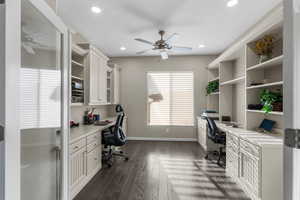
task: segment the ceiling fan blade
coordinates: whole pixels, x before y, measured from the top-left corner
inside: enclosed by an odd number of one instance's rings
[[[173,34],[167,38],[166,43],[170,44],[171,43],[176,39],[178,38],[179,34],[175,33]]]
[[[147,52],[152,50],[152,47],[151,49],[147,49],[142,51],[137,52],[136,54],[140,55],[146,53],[147,53]]]
[[[23,41],[22,46],[26,51],[27,53],[35,55],[35,52],[33,48],[29,45],[24,42]]]
[[[160,54],[162,59],[164,60],[168,59],[169,56],[168,55],[167,51],[161,51]]]
[[[188,47],[174,46],[173,46],[172,49],[172,50],[179,51],[190,51],[194,48]]]
[[[139,38],[136,38],[135,40],[143,43],[153,45],[153,43],[149,41]]]

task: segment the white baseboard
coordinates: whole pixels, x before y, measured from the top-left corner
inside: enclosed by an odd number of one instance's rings
[[[138,141],[167,141],[182,142],[197,142],[197,139],[193,138],[160,138],[144,137],[128,137],[127,140]]]

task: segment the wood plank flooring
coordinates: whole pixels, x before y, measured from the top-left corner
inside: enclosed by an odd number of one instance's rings
[[[212,162],[205,160],[203,151],[197,143],[187,142],[152,142],[130,141],[123,150],[131,157],[127,163],[122,160],[116,160],[112,168],[103,168],[81,192],[75,198],[75,200],[197,200],[249,200],[244,193],[233,181],[233,180],[225,175],[225,171]]]

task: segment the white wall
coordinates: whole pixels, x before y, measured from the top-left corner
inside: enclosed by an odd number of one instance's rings
[[[83,123],[83,118],[85,110],[86,110],[89,108],[90,110],[91,106],[73,106],[72,108],[71,106],[71,111],[70,120],[72,120],[76,122],[77,123]],[[100,114],[101,120],[108,117],[112,116],[111,110],[111,106],[92,106],[96,108],[94,114]]]
[[[183,71],[193,71],[195,80],[194,81],[195,86],[194,89],[195,115],[199,115],[200,111],[206,108],[206,94],[205,89],[208,80],[206,68],[211,61],[216,57],[213,56],[173,56],[164,61],[157,57],[142,57],[112,58],[112,62],[119,65],[121,68],[121,102],[123,105],[128,117],[128,131],[127,133],[129,137],[165,138],[173,138],[196,139],[196,122],[194,127],[169,127],[163,126],[151,127],[147,126],[147,91],[146,72],[158,70],[165,71],[174,71],[178,70]]]

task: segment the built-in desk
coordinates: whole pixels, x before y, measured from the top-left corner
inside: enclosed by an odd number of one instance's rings
[[[282,170],[283,162],[283,137],[261,133],[254,131],[230,127],[217,121],[217,127],[226,133],[226,171],[244,190],[252,199],[259,200],[282,200],[283,190],[283,168]]]
[[[71,128],[70,133],[69,142],[69,146],[70,180],[70,189],[71,199],[73,199],[82,189],[95,175],[102,167],[102,157],[101,134],[102,130],[114,125],[116,120],[116,117],[104,119],[105,120],[109,120],[113,122],[105,126],[85,125],[80,125],[79,127]]]

